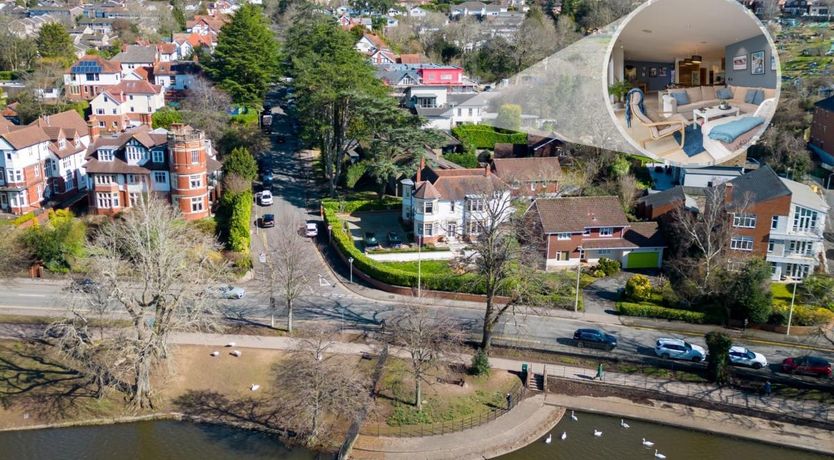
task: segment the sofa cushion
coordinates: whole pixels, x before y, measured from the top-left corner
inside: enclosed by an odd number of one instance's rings
[[[676,91],[669,94],[674,97],[678,105],[678,107],[689,104],[690,100],[686,91]]]
[[[759,106],[755,104],[750,103],[750,104],[742,102],[743,103],[733,103],[732,105],[738,107],[741,113],[753,113],[757,110]]]
[[[743,87],[735,86],[728,86],[733,94],[732,102],[736,104],[743,103],[745,96],[747,88]]]
[[[694,87],[692,88],[686,88],[686,93],[688,96],[690,102],[697,102],[703,100],[701,88],[699,87]]]
[[[729,100],[733,98],[733,94],[731,90],[728,88],[719,88],[716,93],[716,96],[718,99]]]
[[[771,99],[776,97],[776,89],[774,88],[762,88],[762,90],[764,94],[764,99]]]
[[[750,104],[754,103],[754,101],[758,92],[758,89],[752,88],[748,88],[745,94],[744,101],[744,102]]]
[[[703,101],[712,100],[717,98],[716,93],[716,88],[712,86],[703,86],[701,87],[702,99]]]
[[[764,92],[762,89],[758,89],[753,99],[752,103],[757,105],[761,103],[765,98],[764,96]]]

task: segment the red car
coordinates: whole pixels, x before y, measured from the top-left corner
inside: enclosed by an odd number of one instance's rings
[[[832,368],[831,363],[824,359],[819,357],[809,356],[804,356],[800,357],[790,357],[785,359],[782,364],[782,371],[788,373],[795,373],[815,375],[819,377],[830,377],[832,374]]]

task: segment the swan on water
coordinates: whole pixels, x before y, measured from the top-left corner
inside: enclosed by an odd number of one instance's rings
[[[648,441],[644,438],[642,440],[642,444],[645,446],[650,447],[654,445],[654,442]]]
[[[561,436],[561,439],[564,440],[565,440],[567,436],[566,432],[563,432]]]
[[[547,438],[545,439],[545,443],[548,444],[550,444],[552,441],[552,434],[548,434]]]
[[[658,451],[656,448],[655,453],[655,457],[661,459],[665,459],[666,457],[665,455],[658,453]]]
[[[598,430],[594,429],[594,436],[598,437],[602,436],[603,432]]]
[[[571,419],[574,421],[578,421],[578,419],[575,415],[573,409],[571,412]]]
[[[629,424],[627,424],[622,418],[621,421],[620,425],[622,428],[626,428],[626,429],[630,428]]]

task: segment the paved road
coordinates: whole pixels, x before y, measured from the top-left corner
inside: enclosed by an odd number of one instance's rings
[[[623,326],[614,315],[579,315],[575,318],[565,317],[564,312],[534,311],[507,317],[496,329],[496,338],[510,338],[517,343],[544,344],[550,348],[577,351],[571,339],[574,330],[581,327],[600,327],[619,337],[619,348],[612,353],[625,357],[638,355],[653,356],[653,344],[657,337],[671,337],[690,338],[693,343],[704,345],[702,335],[687,337],[681,333],[665,332],[652,329]],[[402,305],[394,300],[372,300],[345,288],[337,279],[347,282],[330,270],[311,240],[309,247],[309,256],[316,268],[309,273],[307,294],[296,303],[295,321],[325,321],[353,329],[373,329]],[[275,197],[274,204],[268,207],[255,206],[256,214],[274,213],[278,222],[295,221],[301,226],[305,220],[320,220],[316,212],[307,211],[308,200],[317,194],[314,185],[305,178],[305,170],[297,155],[298,147],[292,125],[277,108],[274,130],[286,137],[286,143],[276,143],[267,155],[271,158],[275,175],[272,187]],[[25,314],[51,314],[63,312],[66,297],[61,285],[40,281],[19,280],[12,283],[0,282],[0,308],[4,313]],[[247,292],[245,299],[224,301],[226,314],[254,320],[262,320],[274,313],[269,307],[269,296],[262,280],[265,267],[255,258],[254,279],[243,284]],[[479,331],[483,313],[482,307],[476,304],[440,305],[426,303],[430,307],[457,319],[461,327],[475,334]],[[779,363],[784,357],[809,353],[801,347],[776,343],[739,340],[738,342],[764,354],[771,363]],[[257,229],[253,228],[253,254],[266,253],[277,237],[276,229]],[[813,352],[834,361],[834,352]],[[276,317],[281,318],[285,311],[279,307]],[[388,299],[377,292],[376,299]]]

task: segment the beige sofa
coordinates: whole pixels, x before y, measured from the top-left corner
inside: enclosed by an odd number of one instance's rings
[[[717,105],[720,101],[717,96],[717,91],[724,86],[702,86],[697,87],[673,89],[659,92],[659,107],[664,107],[663,102],[663,96],[669,94],[676,92],[686,92],[690,103],[679,106],[674,98],[670,101],[672,108],[672,114],[677,113],[683,116],[688,120],[692,119],[693,111],[700,108]],[[729,101],[730,105],[739,107],[741,113],[754,113],[758,108],[759,105],[745,102],[745,97],[749,89],[762,89],[764,92],[764,100],[771,99],[776,97],[776,90],[767,88],[752,88],[730,85],[726,87],[732,92],[733,96]]]

